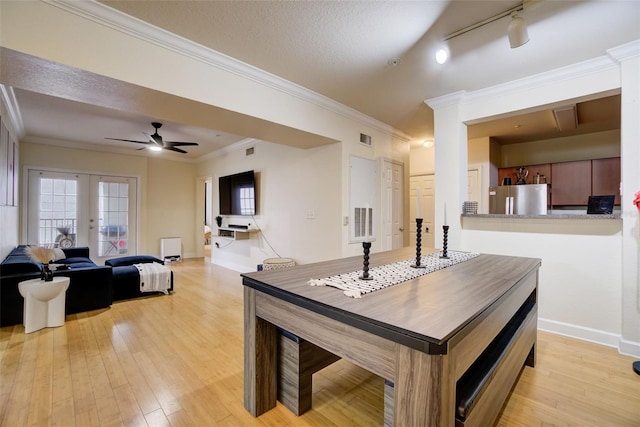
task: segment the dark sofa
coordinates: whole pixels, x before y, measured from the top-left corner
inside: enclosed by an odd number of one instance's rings
[[[108,266],[97,266],[89,257],[89,247],[62,249],[67,257],[54,262],[58,264],[63,264],[69,268],[62,270],[53,271],[54,276],[64,276],[70,278],[70,285],[66,292],[65,313],[70,314],[104,308],[111,306],[113,294],[112,268]],[[22,323],[24,299],[19,293],[18,284],[22,281],[39,278],[42,267],[40,263],[32,261],[26,252],[26,246],[20,245],[13,249],[9,255],[0,264],[0,326],[8,326]]]

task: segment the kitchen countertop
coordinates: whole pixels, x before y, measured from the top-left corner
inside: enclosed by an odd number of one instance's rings
[[[605,214],[586,214],[567,213],[563,214],[555,213],[551,214],[543,215],[517,215],[495,214],[462,214],[462,218],[487,218],[510,219],[581,219],[590,220],[613,219],[621,219],[621,213]]]

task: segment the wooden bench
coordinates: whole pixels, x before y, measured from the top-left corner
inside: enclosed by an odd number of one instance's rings
[[[467,333],[456,336],[457,343],[449,355],[451,364],[449,369],[456,381],[455,394],[455,426],[460,427],[493,425],[524,365],[535,366],[537,330],[537,270],[524,277],[513,291],[506,294],[494,306],[472,321]],[[280,329],[278,363],[278,400],[298,416],[311,408],[312,384],[312,374],[338,360],[338,356],[296,336]],[[393,380],[385,379],[384,390],[384,426],[394,426],[395,393]],[[287,378],[282,373],[288,373]]]
[[[339,357],[283,329],[279,329],[278,382],[278,400],[296,415],[298,416],[312,408],[312,374],[318,371],[340,359]]]
[[[456,410],[455,419],[456,427],[482,426],[493,425],[503,406],[524,365],[533,367],[535,363],[535,348],[537,325],[537,308],[534,294],[522,306],[501,331],[467,370],[456,382]],[[384,426],[393,426],[393,382],[385,379],[384,400]]]

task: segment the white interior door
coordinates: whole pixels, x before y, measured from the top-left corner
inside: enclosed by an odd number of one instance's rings
[[[415,247],[416,241],[416,219],[418,208],[418,203],[420,206],[420,214],[423,218],[422,229],[422,247],[427,248],[434,248],[434,181],[434,174],[411,176],[410,179],[410,245]],[[418,187],[420,190],[420,200],[417,199],[417,193]]]
[[[404,200],[403,193],[404,165],[384,159],[382,169],[382,195],[383,229],[382,250],[390,250],[400,248],[404,246],[404,226],[403,222],[404,214]]]
[[[137,232],[136,224],[137,220],[136,198],[137,194],[137,178],[91,175],[90,182],[91,193],[90,197],[91,203],[89,213],[89,245],[94,261],[102,263],[109,258],[136,254],[137,242],[136,238]]]

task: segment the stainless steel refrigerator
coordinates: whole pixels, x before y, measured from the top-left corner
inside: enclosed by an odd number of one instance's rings
[[[489,214],[495,214],[532,215],[546,215],[550,207],[549,184],[524,184],[522,185],[494,186],[489,187]]]

